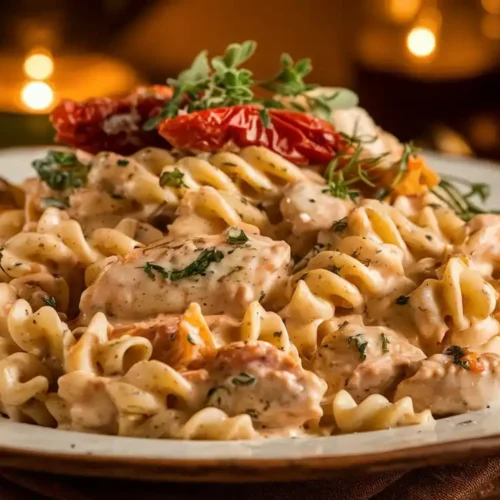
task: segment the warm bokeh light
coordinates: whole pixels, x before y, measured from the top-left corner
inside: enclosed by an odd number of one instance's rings
[[[21,92],[21,100],[27,107],[33,110],[40,111],[47,109],[51,106],[54,100],[54,92],[50,85],[44,82],[32,81],[24,85]]]
[[[482,0],[482,5],[484,9],[488,12],[492,14],[500,14],[500,0]]]
[[[414,27],[408,34],[405,42],[410,53],[416,57],[422,58],[430,56],[435,51],[436,45],[436,36],[430,29],[422,27]]]
[[[397,23],[405,23],[411,21],[417,14],[420,9],[421,5],[421,0],[385,0],[386,10],[391,20]]]
[[[26,75],[31,78],[38,80],[42,80],[46,79],[51,76],[54,70],[54,63],[52,58],[49,54],[43,53],[34,53],[29,55],[24,62],[23,68]]]
[[[500,40],[500,15],[488,14],[483,16],[481,23],[481,30],[484,36],[491,39],[496,40]]]

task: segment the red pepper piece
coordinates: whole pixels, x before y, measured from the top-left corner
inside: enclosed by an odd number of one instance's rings
[[[144,147],[151,146],[167,147],[169,145],[159,135],[156,130],[150,131],[144,131],[142,127],[147,119],[158,114],[171,98],[172,94],[172,88],[165,86],[155,86],[151,87],[139,87],[131,94],[123,98],[96,98],[87,100],[83,102],[76,102],[72,100],[63,100],[53,111],[50,118],[57,132],[56,141],[94,154],[100,151],[110,151],[125,155],[133,153]]]
[[[271,109],[267,110],[251,105],[235,106],[209,109],[182,115],[162,121],[157,131],[175,148],[209,152],[220,151],[232,143],[239,147],[257,145],[266,147],[297,165],[326,164],[332,160],[341,146],[341,138],[330,123],[309,115],[292,111]],[[267,128],[261,115],[264,111],[270,116]]]

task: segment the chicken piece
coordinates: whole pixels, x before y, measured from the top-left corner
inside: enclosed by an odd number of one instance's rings
[[[387,328],[375,326],[365,326],[345,322],[337,328],[337,321],[324,323],[320,330],[332,330],[324,336],[321,344],[312,359],[310,368],[328,383],[325,405],[330,406],[334,396],[339,390],[346,389],[358,403],[362,401],[371,394],[382,394],[390,399],[397,385],[404,377],[407,368],[425,358],[425,354],[418,348],[409,343],[405,337]]]
[[[326,186],[314,183],[301,181],[289,186],[285,189],[283,199],[280,205],[280,209],[284,219],[292,225],[292,232],[297,235],[331,229],[333,223],[347,216],[354,208],[354,203],[349,199],[344,199],[336,198],[323,192]]]
[[[206,236],[185,240],[175,240],[163,239],[147,247],[135,250],[111,263],[82,295],[80,310],[88,318],[101,310],[113,324],[146,320],[161,314],[182,314],[191,302],[199,303],[203,314],[227,314],[237,318],[241,318],[249,304],[256,300],[264,301],[281,290],[287,276],[290,259],[290,250],[286,242],[278,242],[256,234],[246,234],[234,228],[230,228],[220,235]],[[239,242],[232,238],[232,233],[241,236]]]
[[[454,354],[436,354],[422,361],[413,372],[413,376],[401,382],[397,388],[394,399],[396,401],[408,396],[413,399],[414,407],[417,412],[430,409],[434,416],[447,416],[487,408],[494,404],[500,404],[500,356],[490,353],[483,354],[478,357],[473,353],[462,350],[466,356],[462,357],[457,354],[458,347],[453,345]]]
[[[303,369],[295,359],[268,343],[259,341],[252,343],[235,342],[222,348],[211,358],[207,358],[205,365],[202,369],[185,373],[185,377],[199,387],[206,395],[205,406],[211,406],[221,409],[231,417],[245,413],[250,415],[255,425],[266,428],[282,428],[302,425],[309,420],[318,419],[322,416],[321,400],[326,388],[325,382],[311,372]]]
[[[94,157],[91,168],[88,175],[88,182],[89,186],[103,190],[115,196],[121,196],[131,201],[143,204],[153,204],[157,205],[165,202],[163,190],[159,184],[158,177],[153,174],[145,167],[132,157],[125,157],[109,152],[101,153]]]
[[[70,217],[78,221],[82,227],[85,235],[89,235],[96,229],[105,227],[109,228],[113,228],[126,216],[138,211],[138,205],[126,199],[122,196],[108,193],[101,189],[79,189],[70,195],[68,200],[69,204],[67,211]]]

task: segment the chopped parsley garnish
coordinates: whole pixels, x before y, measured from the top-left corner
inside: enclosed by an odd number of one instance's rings
[[[359,353],[359,359],[361,360],[365,360],[366,358],[366,350],[368,345],[368,341],[363,340],[363,335],[364,334],[360,333],[355,335],[348,338],[348,345],[350,345],[354,343]]]
[[[162,266],[149,262],[147,262],[143,268],[143,269],[148,276],[152,281],[155,281],[156,277],[153,271],[154,271],[160,274],[165,280],[169,278],[169,273]]]
[[[218,263],[224,258],[224,254],[220,251],[212,248],[203,250],[196,260],[183,269],[168,271],[160,265],[148,262],[142,268],[149,278],[154,281],[156,278],[154,272],[157,272],[163,279],[173,281],[178,281],[182,279],[197,275],[205,276],[207,270],[211,263],[215,262]]]
[[[223,390],[227,392],[229,394],[230,392],[228,388],[224,386],[215,386],[217,387],[212,387],[207,393],[206,399],[208,400],[209,399],[217,392],[221,390]]]
[[[53,207],[61,209],[64,209],[68,208],[68,201],[69,200],[60,198],[52,197],[46,197],[41,200],[41,201],[43,208]]]
[[[117,165],[120,167],[124,167],[128,166],[129,162],[129,160],[124,159],[120,159],[117,161]]]
[[[247,386],[252,385],[256,382],[256,378],[252,376],[245,372],[241,372],[238,376],[232,379],[232,383],[237,386]]]
[[[187,335],[187,340],[190,344],[195,345],[197,344],[194,340],[190,334]]]
[[[462,347],[456,345],[452,345],[447,348],[444,353],[446,355],[452,356],[453,359],[453,363],[463,368],[469,371],[470,367],[469,361],[462,359],[468,355]]]
[[[246,243],[249,239],[248,237],[243,230],[240,229],[235,227],[230,227],[227,233],[227,235],[226,242],[230,244],[241,244]]]
[[[177,188],[184,187],[188,187],[184,182],[184,175],[177,167],[172,171],[166,171],[161,174],[159,181],[161,187],[167,186]]]
[[[343,218],[333,223],[332,227],[331,229],[335,232],[342,232],[347,228],[348,224],[348,218],[346,217]]]
[[[390,344],[390,342],[387,336],[383,333],[380,334],[382,345],[382,352],[385,353],[389,352],[389,349],[388,344]]]
[[[51,307],[55,309],[56,309],[57,305],[56,299],[54,297],[50,296],[44,296],[43,299],[46,304]]]
[[[43,159],[33,160],[32,165],[41,180],[45,182],[52,190],[61,191],[71,188],[79,188],[86,185],[89,167],[80,162],[74,153],[70,152],[65,152],[50,150]]]
[[[395,301],[396,304],[401,305],[406,305],[408,302],[410,298],[409,296],[401,295]]]
[[[277,331],[273,333],[273,337],[277,338],[281,338],[282,334],[282,331]]]
[[[206,249],[201,252],[198,258],[184,269],[171,271],[169,280],[176,281],[196,275],[200,275],[205,276],[207,270],[211,263],[218,263],[224,258],[224,254],[220,251],[212,248],[213,249]]]

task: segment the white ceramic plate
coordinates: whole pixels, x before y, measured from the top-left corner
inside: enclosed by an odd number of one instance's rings
[[[62,431],[0,420],[0,465],[70,474],[177,480],[247,481],[252,480],[292,480],[318,477],[342,472],[347,469],[368,471],[449,462],[482,455],[500,453],[500,409],[491,409],[439,420],[435,428],[410,427],[381,431],[330,437],[229,442],[192,442],[113,437]],[[468,159],[450,158],[428,154],[429,161],[435,169],[442,173],[460,176],[476,182],[488,182],[492,188],[491,204],[500,206],[500,166]],[[26,148],[0,151],[0,175],[12,182],[19,182],[33,174],[30,164],[33,159],[44,155],[44,148]]]

